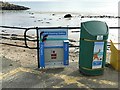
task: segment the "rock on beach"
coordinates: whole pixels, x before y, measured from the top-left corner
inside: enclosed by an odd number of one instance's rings
[[[66,18],[71,18],[73,16],[71,14],[67,14],[63,17]]]

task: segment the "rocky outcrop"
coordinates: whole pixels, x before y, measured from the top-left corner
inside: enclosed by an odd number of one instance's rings
[[[3,10],[25,10],[30,9],[30,8],[22,6],[11,4],[7,2],[4,2],[0,1],[0,9]]]

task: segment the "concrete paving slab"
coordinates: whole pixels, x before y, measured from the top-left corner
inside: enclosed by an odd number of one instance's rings
[[[27,68],[25,67],[20,66],[19,63],[12,61],[9,59],[5,58],[2,60],[4,60],[2,64],[3,68],[3,72],[1,76],[0,77],[2,77],[2,88],[85,88],[89,89],[98,88],[118,88],[118,72],[111,68],[107,67],[106,67],[103,75],[99,76],[86,76],[82,75],[79,71],[78,64],[78,62],[71,62],[69,66],[64,68],[46,69],[41,70],[36,68],[36,69],[32,67]],[[10,66],[10,63],[12,63],[12,66]]]
[[[19,62],[16,62],[9,59],[5,57],[0,57],[0,60],[2,60],[1,64],[2,62],[1,66],[2,64],[2,73],[6,73],[21,66]]]

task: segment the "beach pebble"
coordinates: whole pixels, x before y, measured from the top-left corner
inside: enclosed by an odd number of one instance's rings
[[[74,61],[73,58],[72,61]]]
[[[9,64],[9,66],[14,66],[11,64]]]
[[[51,22],[45,22],[49,24]]]
[[[46,20],[46,18],[43,19]]]
[[[10,51],[10,49],[7,50]]]
[[[3,30],[0,32],[5,32],[7,30]]]
[[[44,21],[42,20],[37,20],[40,21]]]
[[[32,18],[36,18],[33,16],[29,17]]]
[[[17,34],[11,34],[11,36],[17,36]]]
[[[84,16],[81,16],[81,18],[84,18]]]
[[[56,14],[53,13],[52,15],[54,16]]]
[[[30,12],[29,14],[34,15],[32,14],[35,14]]]
[[[2,58],[6,58],[4,55]]]

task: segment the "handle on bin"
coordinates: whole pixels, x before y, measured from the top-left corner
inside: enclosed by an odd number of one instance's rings
[[[27,37],[26,39],[27,35],[26,36],[27,32],[28,31],[31,29],[26,29],[24,33],[24,39],[26,48],[33,49],[37,49],[37,47],[29,47],[27,43]]]
[[[82,40],[92,42],[107,42],[107,40],[93,40],[82,38],[79,39]]]

